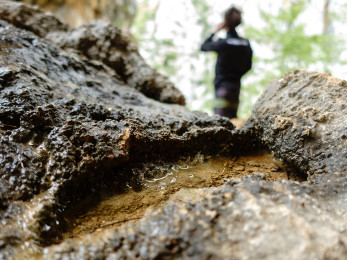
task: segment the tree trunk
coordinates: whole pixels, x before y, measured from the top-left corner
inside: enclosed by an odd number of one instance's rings
[[[332,30],[331,22],[330,11],[330,4],[331,0],[324,0],[323,13],[323,33],[326,34],[330,33]]]

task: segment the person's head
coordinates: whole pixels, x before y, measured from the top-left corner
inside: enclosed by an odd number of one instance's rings
[[[227,29],[235,29],[240,23],[241,25],[242,20],[241,15],[241,11],[238,9],[234,7],[232,7],[226,11],[225,14],[225,18],[224,16],[226,27],[227,25]]]

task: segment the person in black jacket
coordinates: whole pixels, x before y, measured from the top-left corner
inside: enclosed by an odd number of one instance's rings
[[[248,39],[243,38],[239,36],[235,29],[241,22],[241,12],[237,8],[233,7],[225,12],[224,22],[218,25],[214,31],[204,42],[201,46],[201,51],[215,51],[218,55],[215,71],[215,81],[214,79],[216,101],[215,108],[215,113],[224,116],[231,118],[236,118],[239,102],[239,98],[241,83],[241,77],[252,68],[252,56],[253,52]],[[227,30],[227,37],[216,41],[213,40],[214,35],[222,29]]]

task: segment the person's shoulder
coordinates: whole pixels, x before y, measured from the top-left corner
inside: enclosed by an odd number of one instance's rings
[[[228,45],[245,46],[249,46],[250,44],[248,39],[241,37],[230,37],[232,38],[228,38],[225,40]]]
[[[226,38],[222,38],[220,37],[216,40],[219,42],[224,42],[228,39]]]
[[[249,41],[248,39],[244,37],[238,36],[239,39]]]
[[[217,43],[219,47],[226,46],[228,45],[226,41],[227,41],[227,38],[220,38],[216,39],[216,45]]]

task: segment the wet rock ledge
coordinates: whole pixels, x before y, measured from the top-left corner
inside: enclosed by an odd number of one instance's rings
[[[184,98],[167,79],[146,65],[134,46],[120,30],[107,24],[97,22],[74,29],[34,7],[9,1],[0,1],[0,8],[0,258],[96,259],[343,259],[347,254],[347,148],[346,105],[347,83],[326,74],[304,71],[295,71],[270,84],[255,106],[247,125],[238,131],[226,118],[188,111],[184,106]],[[232,179],[199,202],[169,206],[134,223],[122,227],[62,241],[61,236],[64,225],[64,212],[71,210],[73,204],[115,183],[119,189],[130,181],[133,186],[140,185],[147,171],[140,165],[163,164],[198,154],[212,156],[229,153],[235,156],[255,150],[269,150],[285,165],[295,170],[304,182],[286,181],[267,182],[261,172],[238,179]]]

